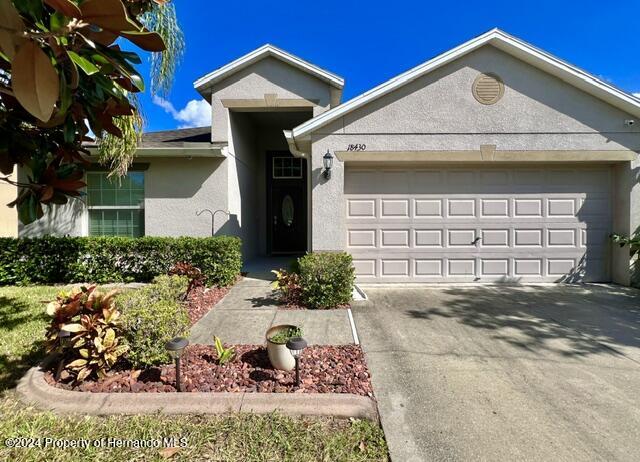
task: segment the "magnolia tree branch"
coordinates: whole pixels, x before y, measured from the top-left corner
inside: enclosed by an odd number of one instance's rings
[[[6,177],[0,177],[0,181],[2,181],[14,186],[26,188],[27,187],[31,187],[32,185],[28,183],[24,183],[12,180],[9,176],[4,176]]]

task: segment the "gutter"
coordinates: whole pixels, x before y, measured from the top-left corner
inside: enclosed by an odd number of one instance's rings
[[[307,157],[307,153],[305,153],[299,149],[294,138],[292,130],[283,130],[283,132],[289,148],[289,150],[294,157],[305,158]]]

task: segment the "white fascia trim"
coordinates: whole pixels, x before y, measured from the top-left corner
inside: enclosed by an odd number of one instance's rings
[[[135,153],[135,157],[181,157],[194,158],[198,157],[205,158],[222,158],[226,157],[223,150],[224,146],[213,146],[211,147],[142,147],[137,149]],[[97,147],[88,147],[89,151],[92,153],[97,153]]]
[[[201,91],[217,82],[242,69],[268,56],[271,56],[313,75],[339,89],[342,89],[344,85],[344,79],[336,75],[272,45],[267,44],[241,57],[202,77],[194,82],[194,89]]]
[[[135,155],[137,157],[187,157],[218,158],[225,157],[220,147],[201,148],[185,147],[172,147],[168,148],[138,148]]]
[[[502,50],[536,66],[629,113],[640,117],[640,100],[629,94],[603,81],[592,75],[500,30],[495,28],[436,57],[389,80],[374,88],[342,104],[319,115],[296,127],[292,130],[294,138],[299,139],[306,137],[315,130],[347,114],[352,111],[413,81],[436,69],[453,61],[486,44],[490,44]]]

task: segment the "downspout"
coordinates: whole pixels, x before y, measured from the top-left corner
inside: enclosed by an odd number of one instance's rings
[[[284,135],[288,145],[290,151],[293,156],[297,157],[306,158],[307,154],[299,150],[294,138],[292,130],[283,130]]]

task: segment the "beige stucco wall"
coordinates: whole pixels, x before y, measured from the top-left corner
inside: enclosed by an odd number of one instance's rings
[[[0,237],[13,237],[17,236],[18,228],[18,224],[16,208],[10,208],[6,205],[15,199],[17,192],[16,187],[4,182],[0,182]],[[12,179],[16,179],[16,171],[14,168],[14,174],[9,177]]]
[[[342,151],[347,143],[362,142],[346,136],[367,134],[367,151],[391,149],[398,150],[457,150],[478,149],[481,144],[495,144],[498,150],[595,149],[613,150],[620,149],[640,149],[639,124],[630,127],[624,124],[625,119],[634,118],[558,79],[490,46],[485,46],[347,115],[343,118],[319,130],[316,135],[333,134],[345,136]],[[505,81],[504,97],[494,105],[482,105],[475,100],[471,90],[473,82],[480,72],[493,72]]]
[[[367,151],[480,150],[480,145],[496,145],[498,150],[640,150],[640,128],[626,126],[623,121],[633,117],[581,91],[490,46],[486,46],[371,103],[320,129],[312,135],[312,246],[314,250],[340,250],[346,247],[344,188],[344,164],[335,158],[331,179],[327,181],[322,177],[322,157],[326,151],[345,151],[349,144],[365,143]],[[640,188],[637,184],[638,161],[617,166],[617,195],[621,205],[616,208],[616,229],[626,233],[640,226]],[[504,96],[497,104],[488,106],[477,103],[470,89],[479,72],[493,72],[501,77],[505,84]],[[613,260],[612,273],[617,281],[625,282],[624,274],[628,275],[629,260],[618,251]]]
[[[331,99],[331,88],[327,83],[277,59],[268,57],[246,68],[215,84],[212,88],[211,104],[212,112],[212,142],[229,142],[228,122],[229,118],[229,110],[223,106],[222,100],[229,99],[263,99],[265,94],[274,94],[281,99],[303,99],[313,101],[318,104],[313,109],[315,115],[322,113],[330,107]]]
[[[84,202],[79,198],[70,198],[67,204],[59,205],[43,206],[45,215],[40,219],[26,226],[18,221],[18,235],[21,237],[36,237],[44,235],[67,236],[82,236],[85,231],[84,209],[85,211]],[[20,168],[18,171],[18,178],[22,181],[26,180],[28,168]]]
[[[145,234],[153,236],[211,236],[211,217],[208,212],[196,217],[197,211],[207,208],[213,211],[220,209],[227,210],[227,168],[225,159],[217,158],[169,158],[165,159],[149,159],[149,167],[145,174]],[[227,218],[223,213],[217,213],[214,226],[217,233],[226,224]]]
[[[230,228],[226,231],[242,238],[243,244],[243,257],[249,258],[258,252],[258,209],[257,205],[258,191],[257,177],[259,168],[259,162],[256,155],[257,137],[255,128],[246,113],[231,113],[229,121],[229,141],[227,162],[228,166],[228,207],[235,229]]]
[[[226,160],[221,158],[170,158],[140,159],[136,160],[150,164],[145,172],[145,234],[152,236],[211,236],[211,216],[206,213],[196,217],[196,211],[206,208],[213,210],[227,209],[227,171]],[[32,237],[44,235],[59,235],[82,236],[88,233],[86,208],[83,200],[71,199],[67,205],[45,208],[45,217],[27,226],[20,225],[19,235],[25,237]],[[228,218],[219,212],[216,216],[216,232],[220,232],[227,224]]]

